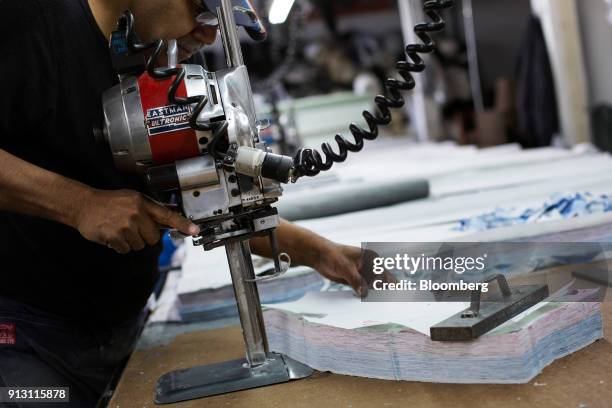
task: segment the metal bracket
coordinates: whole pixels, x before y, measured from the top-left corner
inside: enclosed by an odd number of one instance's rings
[[[481,287],[471,292],[471,303],[469,308],[435,325],[430,328],[430,338],[435,341],[463,341],[476,339],[545,299],[549,294],[548,285],[525,285],[511,288],[504,275],[499,274],[484,281],[486,283],[496,280],[499,285],[501,294],[490,297],[483,302],[481,300]]]
[[[262,282],[272,280],[277,278],[285,274],[289,269],[291,265],[291,259],[289,255],[285,253],[279,253],[278,243],[276,234],[276,230],[271,230],[269,234],[269,238],[272,254],[272,258],[274,261],[274,273],[270,275],[263,276],[252,279],[245,279],[246,282]]]

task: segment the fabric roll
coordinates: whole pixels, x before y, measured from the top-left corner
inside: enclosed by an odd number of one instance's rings
[[[396,180],[395,181],[366,183],[362,182],[311,190],[285,196],[277,205],[281,217],[291,221],[320,218],[393,205],[428,197],[430,190],[428,181],[424,179]]]

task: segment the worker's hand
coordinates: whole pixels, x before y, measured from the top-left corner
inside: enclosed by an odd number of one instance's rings
[[[360,297],[367,297],[368,286],[372,284],[375,279],[379,279],[385,282],[395,282],[397,281],[393,275],[386,271],[381,276],[375,276],[372,271],[371,265],[374,259],[378,256],[375,252],[361,249],[357,247],[342,245],[331,242],[324,246],[318,261],[315,265],[315,269],[323,276],[335,282],[350,285]]]
[[[337,283],[347,284],[351,286],[359,296],[365,295],[367,288],[366,282],[361,277],[360,272],[362,256],[362,252],[361,248],[343,245],[330,242],[323,247],[324,248],[320,251],[320,255],[314,267],[321,275],[330,280]]]
[[[154,245],[160,240],[161,236],[160,228],[166,227],[175,229],[188,236],[199,234],[199,228],[189,220],[165,207],[156,203],[137,192],[129,190],[107,191],[91,189],[80,201],[74,215],[74,225],[84,238],[109,247],[119,253],[124,254],[129,252],[142,250],[146,245]]]

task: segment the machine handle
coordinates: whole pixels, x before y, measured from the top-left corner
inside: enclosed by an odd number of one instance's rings
[[[473,290],[471,293],[471,300],[470,309],[462,314],[461,318],[474,318],[479,316],[480,311],[481,295],[481,290],[479,286],[479,289]],[[482,283],[489,283],[495,280],[497,281],[501,292],[504,297],[508,297],[512,295],[512,292],[506,278],[503,274],[498,274],[487,279]]]

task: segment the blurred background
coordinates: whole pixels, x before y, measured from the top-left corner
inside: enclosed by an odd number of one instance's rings
[[[612,0],[457,0],[454,8],[445,14],[447,29],[435,37],[438,47],[434,55],[426,59],[427,71],[417,75],[417,89],[407,95],[407,107],[394,113],[393,125],[383,131],[390,136],[425,141],[452,141],[484,147],[516,142],[527,148],[549,146],[569,147],[583,143],[592,143],[603,150],[612,150],[612,81],[608,74],[612,65]],[[424,19],[421,1],[397,0],[253,0],[269,30],[268,40],[257,44],[244,35],[243,45],[245,60],[250,72],[260,118],[268,118],[274,125],[263,134],[266,141],[287,154],[294,153],[298,146],[315,147],[339,131],[346,135],[349,123],[360,120],[362,110],[374,108],[373,97],[382,92],[384,79],[397,76],[394,63],[405,58],[404,45],[415,41],[413,26]],[[224,66],[222,46],[219,41],[203,51],[208,67],[215,70]]]

